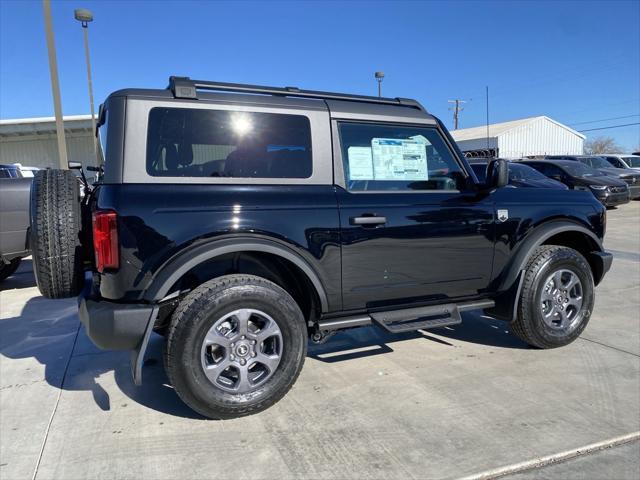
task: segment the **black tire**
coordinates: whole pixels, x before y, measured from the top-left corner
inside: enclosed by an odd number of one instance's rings
[[[31,191],[31,221],[30,242],[33,258],[34,271],[38,287],[43,296],[50,298],[65,298],[77,296],[82,289],[83,279],[82,250],[79,238],[81,227],[80,195],[79,184],[74,174],[67,170],[40,170],[35,173]]]
[[[525,275],[518,303],[517,317],[511,325],[511,331],[518,337],[533,347],[546,349],[564,346],[578,338],[588,323],[594,306],[594,283],[591,269],[585,258],[577,251],[567,247],[549,245],[538,247],[529,260],[524,275]],[[544,307],[542,295],[553,296],[555,291],[555,279],[548,282],[553,274],[567,275],[570,280],[572,274],[576,276],[580,283],[579,295],[573,290],[573,297],[581,298],[581,306],[572,310],[562,300],[562,288],[556,295],[557,305],[550,301]],[[549,315],[545,321],[545,309],[549,312],[550,308],[560,308],[556,306],[560,305],[570,319],[562,320],[560,316]],[[565,301],[570,301],[565,292],[564,297]],[[552,317],[558,320],[552,321]],[[572,295],[570,290],[568,296]]]
[[[172,317],[165,348],[165,366],[169,380],[182,400],[195,411],[206,417],[214,419],[226,419],[249,415],[264,410],[279,401],[289,390],[295,382],[303,366],[307,349],[307,332],[304,318],[297,304],[287,292],[275,284],[260,277],[250,275],[236,274],[221,277],[207,282],[195,289],[181,302]],[[205,374],[202,359],[204,338],[218,320],[241,308],[258,310],[270,316],[281,330],[282,344],[280,362],[263,384],[252,390],[244,393],[235,393],[223,390],[212,382]]]
[[[1,261],[0,262],[0,281],[3,281],[15,273],[21,262],[21,258],[14,258],[7,264]]]

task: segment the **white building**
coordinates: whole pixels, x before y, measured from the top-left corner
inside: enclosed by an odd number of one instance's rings
[[[27,166],[59,168],[55,117],[35,118],[0,120],[0,164],[18,163]],[[80,162],[84,165],[96,165],[96,157],[94,151],[91,121],[91,115],[63,116],[66,139],[68,161]]]
[[[546,116],[539,116],[489,125],[489,134],[487,140],[487,127],[485,126],[455,130],[451,133],[461,150],[469,157],[485,156],[507,158],[519,158],[529,156],[534,156],[568,154],[583,154],[585,136],[574,130]]]

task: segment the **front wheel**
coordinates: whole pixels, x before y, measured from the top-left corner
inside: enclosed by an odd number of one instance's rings
[[[574,341],[584,330],[590,318],[594,303],[594,282],[590,266],[583,256],[575,250],[567,247],[547,245],[539,247],[530,258],[524,273],[525,277],[518,302],[517,316],[511,326],[512,332],[522,340],[537,348],[553,348],[566,345]]]
[[[233,418],[259,412],[279,401],[293,385],[302,368],[306,354],[307,340],[304,317],[292,297],[284,290],[275,284],[262,278],[250,275],[228,275],[205,283],[189,294],[180,304],[174,313],[169,329],[165,352],[165,365],[169,379],[182,400],[194,410],[207,417],[217,419]]]

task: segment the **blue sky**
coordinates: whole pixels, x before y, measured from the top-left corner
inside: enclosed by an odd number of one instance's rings
[[[165,87],[170,74],[206,79],[372,94],[377,93],[373,71],[384,70],[383,95],[416,98],[452,128],[452,117],[447,100],[459,98],[467,101],[461,114],[461,128],[481,125],[485,118],[484,86],[490,87],[490,117],[491,123],[544,114],[580,130],[640,122],[640,1],[553,1],[341,2],[91,1],[53,1],[52,6],[64,115],[83,114],[89,111],[81,27],[73,18],[73,8],[91,8],[96,20],[89,26],[96,100],[99,104],[111,91],[125,87]],[[0,115],[2,119],[53,115],[41,1],[0,0]],[[614,137],[627,151],[640,146],[640,124],[621,128],[585,132],[589,137],[605,135]]]

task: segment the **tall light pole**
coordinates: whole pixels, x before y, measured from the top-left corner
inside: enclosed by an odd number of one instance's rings
[[[98,156],[97,148],[96,125],[94,110],[94,104],[91,69],[89,48],[88,29],[88,23],[93,21],[93,15],[88,9],[77,9],[73,11],[75,19],[81,22],[84,34],[84,44],[87,72],[90,107],[92,130],[92,134],[94,146],[95,161],[97,161],[97,154]]]
[[[378,83],[378,97],[381,97],[381,84],[384,77],[384,72],[380,71],[376,71],[374,76]]]
[[[50,0],[43,0],[43,11],[45,23],[46,36],[50,73],[56,128],[59,159],[59,165],[61,169],[67,169],[68,167],[66,143],[62,113],[58,75],[57,68],[57,62],[51,12]]]

